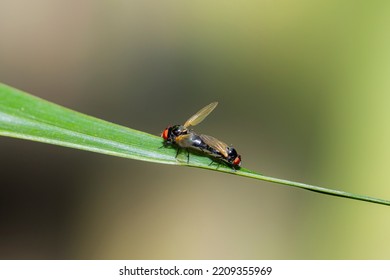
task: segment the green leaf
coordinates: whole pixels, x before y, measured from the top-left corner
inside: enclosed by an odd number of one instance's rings
[[[227,166],[214,164],[210,165],[210,158],[198,153],[191,153],[190,159],[187,164],[187,154],[182,153],[176,158],[176,149],[162,147],[163,142],[161,137],[118,125],[83,114],[74,111],[52,103],[0,83],[0,135],[24,139],[58,145],[116,156],[152,162],[197,167],[266,181],[296,187],[321,193],[390,206],[390,200],[379,199],[311,185],[270,177],[242,168],[236,171]]]

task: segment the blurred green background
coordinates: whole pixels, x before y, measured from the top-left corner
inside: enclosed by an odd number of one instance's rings
[[[158,135],[169,124],[182,123],[203,106],[213,101],[220,101],[219,107],[196,129],[234,145],[243,156],[243,166],[268,175],[385,199],[389,199],[390,131],[390,1],[124,1],[40,1],[1,0],[0,12],[0,81],[56,103],[103,119]],[[0,198],[0,258],[7,259],[390,259],[390,207],[339,198],[205,170],[140,162],[38,143],[1,137],[0,141],[1,169]]]

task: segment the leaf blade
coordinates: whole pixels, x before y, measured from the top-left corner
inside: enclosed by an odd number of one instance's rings
[[[198,153],[191,153],[190,160],[187,164],[187,156],[175,158],[176,150],[172,148],[162,148],[163,143],[160,137],[112,123],[77,112],[34,96],[4,84],[0,84],[0,135],[57,145],[121,157],[158,163],[181,165],[212,170],[265,181],[286,185],[330,195],[390,206],[390,201],[311,185],[271,177],[243,168],[239,170],[233,170],[226,166],[221,165],[216,168],[210,165],[211,159]]]

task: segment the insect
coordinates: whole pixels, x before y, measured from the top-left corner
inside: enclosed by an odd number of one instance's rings
[[[241,157],[234,148],[211,136],[205,135],[199,135],[189,128],[198,124],[204,120],[215,108],[218,104],[218,102],[213,102],[200,110],[186,121],[183,125],[175,125],[167,127],[161,134],[161,136],[164,140],[164,145],[174,145],[178,146],[176,157],[177,157],[181,147],[187,150],[190,149],[195,149],[205,153],[210,156],[226,163],[234,169],[239,168],[241,161]],[[187,153],[187,163],[189,160],[189,153]]]

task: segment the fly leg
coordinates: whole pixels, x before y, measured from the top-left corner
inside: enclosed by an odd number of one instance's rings
[[[216,161],[212,160],[211,161],[209,164],[209,166],[213,165],[214,163],[217,164],[216,170],[218,170],[218,169],[220,165],[220,163]]]
[[[190,153],[188,149],[186,147],[185,150],[187,153],[187,164],[189,164]],[[177,150],[175,157],[176,160],[177,158],[181,152],[182,150],[182,149],[178,147]]]
[[[180,148],[177,148],[177,150],[176,154],[175,159],[177,158],[181,150]]]

